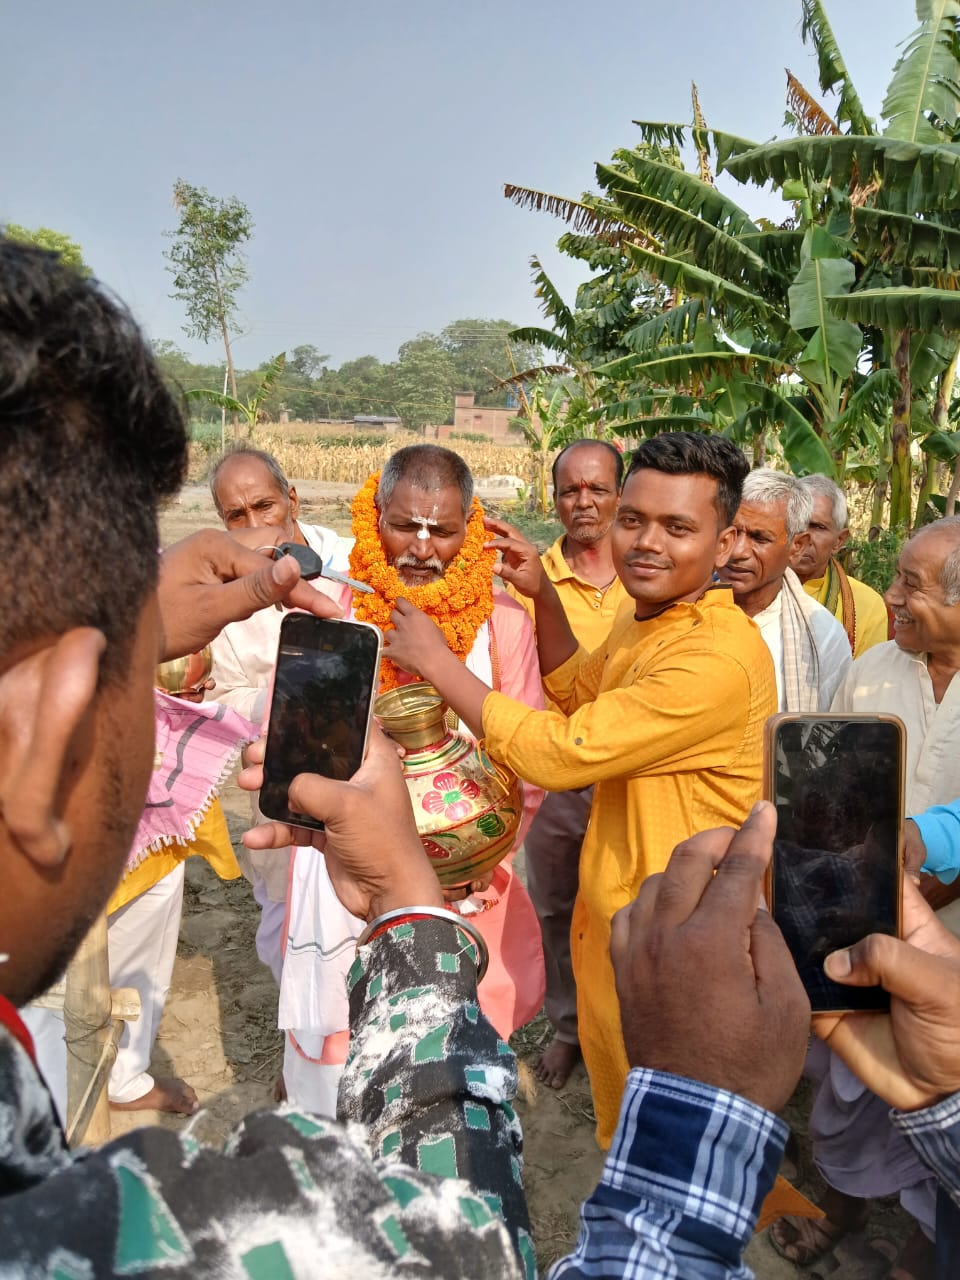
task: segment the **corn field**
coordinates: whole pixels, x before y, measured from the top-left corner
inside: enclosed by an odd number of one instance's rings
[[[359,442],[344,444],[333,438],[328,443],[324,442],[321,428],[311,429],[311,424],[297,424],[298,430],[296,438],[290,438],[290,428],[276,430],[268,426],[259,428],[253,434],[251,444],[273,454],[290,480],[311,480],[360,485],[371,473],[379,469],[391,454],[405,445],[425,443],[423,435],[401,432],[368,444]],[[522,444],[513,445],[452,439],[437,442],[452,449],[464,459],[478,480],[497,475],[517,476],[526,479],[529,472],[529,454]],[[203,480],[216,460],[218,452],[208,452],[197,440],[190,443],[189,479],[194,482]]]

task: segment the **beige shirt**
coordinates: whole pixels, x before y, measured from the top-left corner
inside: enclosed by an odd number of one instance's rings
[[[871,648],[852,664],[832,703],[833,712],[885,712],[900,716],[906,727],[906,813],[918,813],[931,805],[954,802],[960,795],[960,678],[952,678],[940,705],[936,703],[925,654],[906,653],[892,640]]]

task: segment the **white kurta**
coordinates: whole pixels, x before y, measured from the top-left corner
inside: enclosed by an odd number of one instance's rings
[[[899,715],[906,727],[906,813],[919,813],[931,805],[949,803],[960,797],[960,679],[953,677],[941,703],[937,706],[925,654],[907,653],[891,640],[869,650],[853,663],[834,697],[831,709],[836,712],[884,712]]]
[[[234,708],[257,725],[263,724],[267,710],[267,700],[276,662],[280,630],[285,612],[271,608],[260,610],[249,618],[226,626],[212,644],[213,664],[211,674],[216,686],[207,698]],[[253,851],[244,849],[238,853],[238,860],[264,912],[257,938],[257,948],[261,959],[278,976],[282,955],[280,942],[290,856],[288,850]],[[354,541],[323,527],[298,522],[298,527],[309,545],[327,565],[340,572],[349,572],[349,554]],[[349,605],[350,590],[338,584],[318,577],[310,584],[345,607]],[[263,821],[255,802],[251,801],[253,823]]]
[[[209,698],[234,708],[256,724],[261,724],[265,716],[267,694],[275,666],[281,623],[285,613],[274,608],[266,608],[247,619],[227,625],[212,643],[213,665],[211,675],[216,684]],[[349,572],[349,555],[354,539],[342,537],[331,530],[298,522],[299,528],[311,549],[317,553],[326,565],[340,572]],[[319,578],[310,585],[341,603],[345,589],[338,584]]]
[[[820,710],[828,710],[835,692],[851,665],[850,646],[843,625],[824,607],[811,600],[816,608],[807,612],[807,619],[818,653],[820,665]],[[754,616],[752,620],[759,628],[773,659],[775,672],[779,711],[794,711],[798,708],[785,706],[783,665],[784,661],[781,614],[782,606],[782,590],[771,604]]]

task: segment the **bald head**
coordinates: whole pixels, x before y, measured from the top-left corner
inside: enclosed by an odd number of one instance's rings
[[[219,514],[227,530],[267,527],[281,529],[288,540],[304,541],[296,523],[299,512],[299,502],[295,488],[291,485],[274,457],[263,451],[244,448],[225,454],[211,476],[210,487]]]

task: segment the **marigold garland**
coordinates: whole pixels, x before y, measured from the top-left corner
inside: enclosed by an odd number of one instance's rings
[[[352,527],[355,543],[350,555],[351,576],[373,587],[373,594],[354,592],[353,615],[359,620],[373,623],[384,633],[393,627],[389,617],[398,598],[405,598],[433,619],[442,631],[450,650],[464,663],[472,648],[481,625],[491,616],[493,608],[493,573],[497,553],[486,542],[482,505],[474,497],[468,520],[466,537],[459,553],[449,565],[443,578],[423,586],[411,587],[403,582],[397,570],[387,563],[379,532],[379,514],[375,501],[380,476],[379,472],[371,475],[355,496],[352,505]],[[381,693],[401,684],[400,669],[386,656],[381,663]]]

